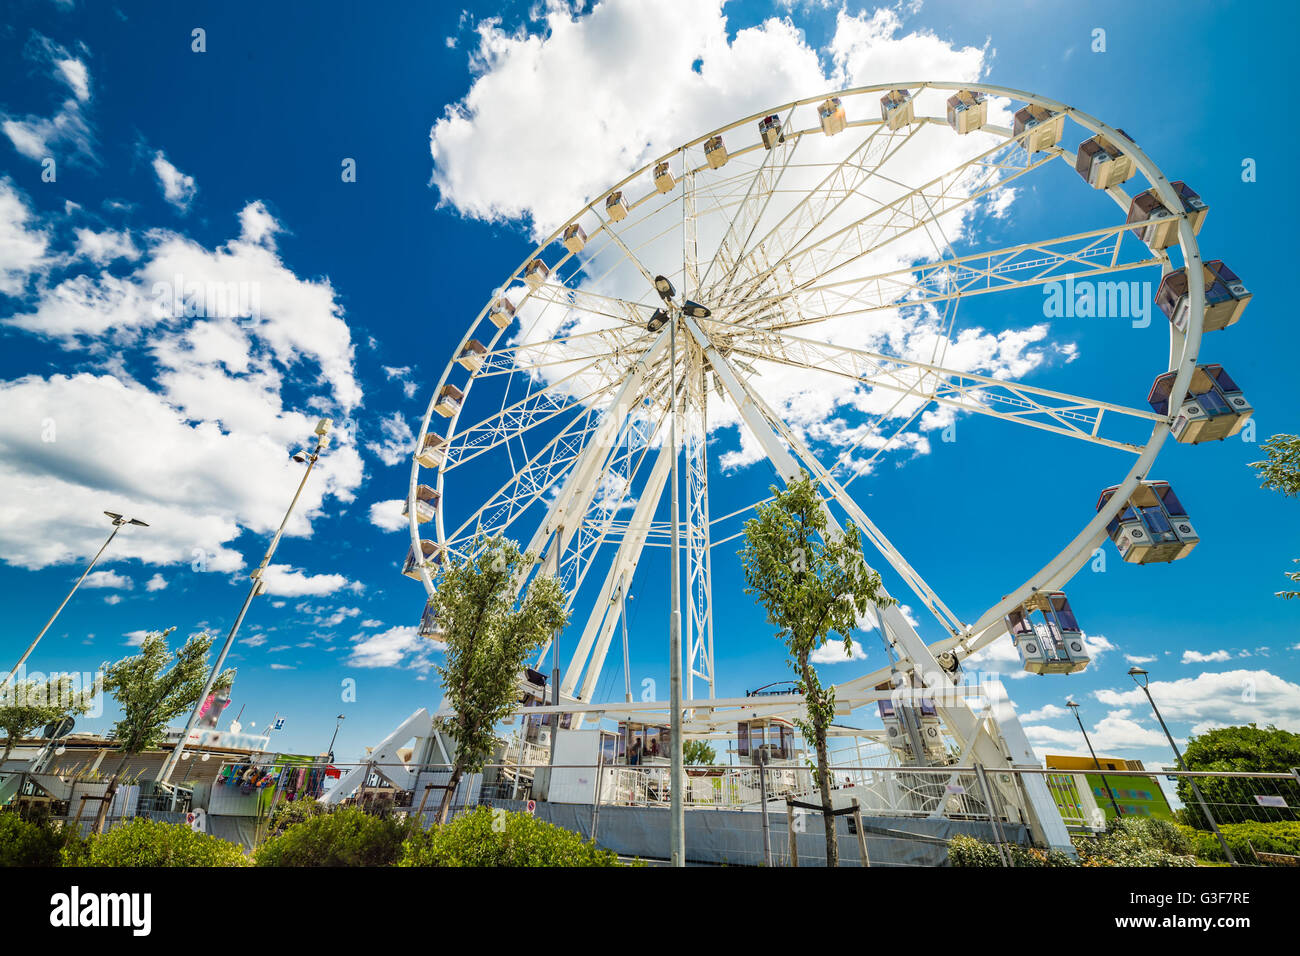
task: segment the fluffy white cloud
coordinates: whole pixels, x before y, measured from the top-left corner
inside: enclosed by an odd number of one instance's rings
[[[369,521],[375,526],[387,531],[396,531],[409,527],[408,518],[402,514],[405,504],[405,499],[391,499],[374,502],[369,506]]]
[[[75,254],[88,259],[98,265],[103,266],[117,259],[136,260],[140,254],[128,230],[119,230],[107,229],[99,231],[84,227],[80,227],[75,230],[76,238]]]
[[[1254,722],[1261,726],[1270,725],[1300,733],[1300,685],[1265,670],[1238,669],[1219,673],[1202,673],[1195,677],[1169,681],[1150,681],[1149,690],[1166,721],[1190,722],[1194,734],[1219,726]],[[1113,707],[1150,708],[1142,689],[1134,687],[1121,691],[1103,689],[1096,692],[1098,701]]]
[[[407,459],[412,452],[414,436],[403,415],[397,411],[381,421],[379,429],[380,435],[378,441],[367,443],[366,448],[384,464],[390,466],[395,465]]]
[[[9,178],[3,176],[0,180],[0,293],[15,296],[22,292],[30,275],[44,267],[49,240],[46,233],[36,225],[35,218]]]
[[[1183,664],[1221,662],[1229,660],[1232,656],[1229,651],[1225,649],[1221,649],[1206,653],[1188,649],[1183,652],[1181,661]]]
[[[90,98],[90,75],[84,61],[70,53],[66,48],[39,34],[34,34],[24,51],[27,58],[48,70],[53,79],[70,90],[73,96],[64,102],[53,116],[30,115],[23,117],[1,114],[0,127],[19,153],[37,162],[72,155],[94,162],[94,137],[90,125],[83,112],[83,106]]]
[[[1047,704],[1040,708],[1023,713],[1018,715],[1022,723],[1043,720],[1047,720],[1059,718],[1067,715],[1069,712],[1066,708],[1051,704]]]
[[[160,573],[156,573],[145,583],[146,590],[150,592],[154,592],[166,589],[169,583]]]
[[[1132,718],[1128,710],[1118,710],[1107,715],[1093,728],[1089,728],[1088,734],[1094,748],[1099,753],[1162,747],[1168,746],[1164,736],[1156,727],[1140,723]],[[1032,724],[1024,727],[1025,734],[1037,750],[1067,749],[1075,752],[1087,753],[1087,744],[1077,728],[1064,729],[1042,724]]]
[[[367,635],[358,635],[352,639],[355,644],[347,661],[348,665],[365,668],[400,667],[408,669],[428,670],[430,654],[443,648],[441,643],[419,636],[417,627],[411,626],[396,626],[379,633]]]
[[[832,664],[864,660],[867,656],[859,641],[854,642],[850,653],[846,653],[842,641],[833,637],[830,641],[815,650],[810,654],[809,659],[813,664]]]
[[[197,191],[194,178],[182,172],[169,160],[161,150],[155,152],[151,163],[166,201],[181,211],[188,211]]]
[[[93,571],[88,574],[82,583],[82,587],[91,588],[132,589],[134,585],[132,579],[112,570]]]
[[[265,594],[287,597],[322,596],[332,594],[346,587],[356,587],[345,576],[334,573],[311,574],[284,564],[271,564],[264,571]]]

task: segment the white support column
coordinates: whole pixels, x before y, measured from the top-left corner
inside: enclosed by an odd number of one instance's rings
[[[684,451],[686,459],[686,518],[683,535],[686,548],[686,601],[687,699],[695,699],[693,684],[697,676],[708,683],[708,697],[713,698],[715,691],[715,671],[713,657],[713,624],[711,600],[711,577],[707,455],[707,384],[703,352],[694,341],[688,341],[684,425]]]

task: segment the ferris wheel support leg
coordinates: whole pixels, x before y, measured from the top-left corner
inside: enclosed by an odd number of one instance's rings
[[[629,529],[623,537],[563,678],[561,690],[566,697],[572,695],[585,665],[587,672],[577,696],[582,700],[589,700],[602,667],[623,602],[612,602],[619,584],[631,578],[645,543],[649,525],[665,487],[671,462],[666,446],[658,452],[655,464],[634,510]],[[586,663],[594,644],[597,650],[591,664]]]
[[[954,678],[940,666],[927,645],[908,622],[897,604],[877,609],[882,627],[900,653],[904,670],[909,667],[933,698],[940,718],[963,748],[972,747],[976,758],[988,768],[1040,765],[1014,717],[1014,711],[999,684],[999,704],[993,711],[998,738],[987,732],[954,684]],[[777,431],[762,412],[761,405],[694,320],[686,318],[686,326],[707,357],[725,390],[730,394],[742,418],[782,478],[787,482],[798,479],[804,470],[781,441]],[[1060,814],[1045,787],[1024,787],[1028,805],[1025,816],[1037,840],[1056,849],[1073,852],[1068,839],[1060,845],[1058,830],[1065,831]],[[1004,781],[995,781],[1005,801],[1018,806],[1025,806],[1015,789]],[[840,532],[840,523],[823,500],[829,527]],[[1009,721],[1004,729],[1001,717]]]

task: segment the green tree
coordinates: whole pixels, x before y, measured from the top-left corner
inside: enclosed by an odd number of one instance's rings
[[[95,832],[101,831],[122,773],[132,757],[163,742],[165,729],[171,721],[191,710],[202,692],[208,673],[208,653],[213,640],[205,633],[195,634],[174,652],[169,651],[167,639],[175,628],[150,633],[143,639],[138,654],[106,667],[103,687],[114,695],[122,712],[113,729],[122,756],[112,775],[95,821]],[[214,684],[214,692],[227,691],[233,682],[234,670],[220,674]]]
[[[0,730],[4,731],[6,739],[0,766],[7,760],[17,740],[30,734],[35,728],[59,721],[66,717],[83,714],[88,711],[99,688],[95,687],[78,690],[70,675],[55,675],[46,681],[28,680],[11,684],[0,699]]]
[[[883,595],[880,577],[868,568],[862,554],[859,530],[851,524],[842,535],[832,531],[817,485],[806,473],[782,489],[772,486],[773,500],[757,507],[757,517],[745,522],[745,544],[740,553],[747,584],[745,593],[757,597],[784,643],[805,704],[807,719],[795,720],[800,732],[816,750],[816,773],[823,808],[828,866],[838,866],[838,850],[831,802],[827,731],[834,715],[834,689],[822,687],[810,656],[829,641],[833,632],[839,635],[846,654],[852,651],[852,632],[869,605],[888,606],[894,600]]]
[[[1300,496],[1300,435],[1278,434],[1271,437],[1262,447],[1266,455],[1265,459],[1249,464],[1260,473],[1261,487],[1277,491],[1288,497]],[[1300,590],[1289,589],[1276,592],[1277,596],[1287,600],[1300,597]],[[1300,571],[1282,572],[1291,582],[1300,582]]]
[[[1268,772],[1289,773],[1291,768],[1300,766],[1300,735],[1270,726],[1262,729],[1252,724],[1215,728],[1189,739],[1183,755],[1187,768],[1192,771],[1217,772]],[[1217,818],[1226,812],[1228,819],[1219,819],[1220,823],[1251,821],[1289,821],[1298,819],[1294,807],[1300,806],[1300,786],[1290,781],[1282,781],[1282,791],[1288,808],[1261,807],[1255,799],[1255,794],[1276,794],[1276,783],[1247,778],[1197,777],[1198,787]],[[1188,824],[1199,829],[1208,829],[1208,825],[1187,779],[1180,778],[1177,787],[1178,796],[1185,806],[1183,817]]]
[[[528,656],[542,646],[549,636],[568,622],[565,593],[555,578],[539,573],[532,580],[521,603],[516,600],[516,583],[534,562],[534,555],[522,553],[514,542],[496,536],[484,542],[474,555],[450,564],[443,571],[433,601],[445,645],[444,663],[437,666],[447,700],[455,715],[446,726],[456,745],[452,775],[439,807],[438,820],[445,823],[457,787],[464,774],[480,772],[495,743],[495,726],[510,715],[518,703],[518,676]]]
[[[716,753],[713,747],[705,741],[699,740],[686,740],[683,745],[683,759],[686,764],[710,766],[716,762]]]

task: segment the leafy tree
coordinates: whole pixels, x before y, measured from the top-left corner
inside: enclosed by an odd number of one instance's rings
[[[281,833],[269,839],[255,853],[256,866],[263,867],[346,866],[356,867],[391,866],[400,858],[404,842],[412,831],[412,825],[394,818],[371,815],[356,807],[341,807],[330,812],[317,814],[289,826]]]
[[[47,815],[41,814],[29,818],[13,810],[0,810],[0,868],[15,867],[56,867],[61,865],[62,853],[65,846],[78,844],[81,839],[77,825],[57,826]]]
[[[699,740],[686,740],[683,745],[683,759],[686,764],[710,766],[716,762],[716,753],[713,747],[705,741]]]
[[[95,821],[95,832],[101,832],[122,773],[131,757],[162,743],[167,724],[191,710],[201,694],[208,675],[207,655],[213,639],[205,633],[194,635],[178,650],[170,653],[166,639],[176,628],[151,633],[145,635],[138,654],[106,667],[103,686],[115,696],[123,714],[113,728],[122,756],[112,775]],[[234,670],[219,674],[212,690],[227,691],[233,682]]]
[[[816,483],[806,474],[781,489],[772,486],[773,500],[758,507],[756,517],[745,522],[745,544],[740,553],[747,584],[745,594],[756,596],[785,644],[808,717],[795,721],[804,739],[813,743],[816,753],[816,775],[823,805],[828,865],[838,866],[838,849],[830,793],[830,773],[826,733],[834,714],[834,688],[823,688],[810,656],[830,640],[832,631],[840,636],[846,655],[852,651],[852,632],[869,605],[887,606],[894,600],[883,595],[880,576],[868,568],[861,552],[860,532],[851,524],[842,535],[833,532]]]
[[[510,715],[518,702],[518,676],[528,656],[540,648],[552,633],[567,624],[566,595],[556,579],[539,573],[532,581],[522,602],[515,601],[515,585],[535,557],[521,552],[515,543],[498,536],[486,541],[474,555],[445,567],[433,600],[445,647],[444,663],[437,666],[447,700],[455,715],[446,726],[456,745],[452,774],[439,808],[438,821],[445,822],[457,787],[464,774],[480,772],[495,743],[495,726]]]
[[[30,734],[34,729],[70,716],[82,714],[88,711],[98,688],[77,689],[70,675],[57,675],[44,682],[32,680],[11,684],[0,701],[0,730],[5,731],[6,739],[0,766],[7,760],[17,740]]]
[[[225,867],[250,865],[240,845],[192,829],[184,823],[169,823],[138,817],[90,839],[88,851],[79,864],[96,867]]]
[[[1183,755],[1187,768],[1192,771],[1217,772],[1272,772],[1289,773],[1291,768],[1300,766],[1300,735],[1270,726],[1262,730],[1253,724],[1215,728],[1189,739]],[[1219,823],[1253,821],[1284,821],[1298,819],[1294,808],[1300,805],[1300,785],[1286,781],[1283,786],[1288,809],[1260,806],[1255,798],[1261,787],[1260,781],[1247,778],[1197,777],[1197,785],[1213,813],[1217,807],[1227,808],[1228,820],[1220,819],[1224,814],[1222,810],[1214,815]],[[1208,824],[1190,787],[1189,778],[1180,778],[1177,787],[1178,796],[1184,804],[1183,817],[1188,824],[1199,829],[1208,829]]]
[[[1277,491],[1288,497],[1300,496],[1300,435],[1278,434],[1273,436],[1262,446],[1267,458],[1249,465],[1260,473],[1261,487]],[[1275,593],[1281,598],[1288,600],[1300,597],[1300,590],[1283,590]],[[1282,572],[1291,582],[1300,582],[1300,571]]]
[[[609,867],[621,865],[613,852],[598,848],[576,833],[540,820],[531,815],[486,807],[479,807],[451,822],[413,833],[407,841],[398,867]]]

